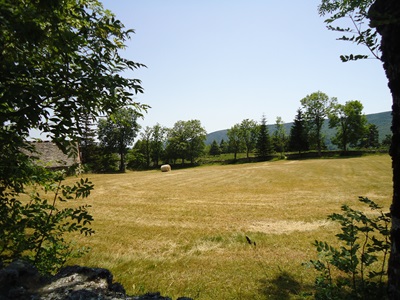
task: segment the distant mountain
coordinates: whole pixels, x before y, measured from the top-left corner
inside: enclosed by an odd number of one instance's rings
[[[375,124],[378,128],[380,142],[384,139],[386,135],[391,134],[391,130],[390,130],[392,119],[391,115],[391,111],[386,111],[388,112],[384,112],[366,115],[368,123]],[[207,134],[206,139],[206,144],[210,145],[215,139],[219,144],[223,138],[225,142],[228,141],[227,134],[227,129],[224,129]],[[335,129],[330,129],[328,125],[328,120],[325,120],[323,127],[323,133],[326,138],[326,143],[329,148],[330,143],[330,139],[335,135]],[[285,123],[284,126],[287,134],[289,134],[293,123]],[[270,135],[275,131],[275,124],[271,125],[267,125]]]

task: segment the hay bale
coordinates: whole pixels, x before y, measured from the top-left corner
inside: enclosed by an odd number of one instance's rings
[[[171,171],[171,166],[168,164],[163,165],[161,167],[161,171],[163,172],[167,172]]]

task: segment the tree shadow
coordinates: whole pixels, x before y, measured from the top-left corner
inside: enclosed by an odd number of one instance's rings
[[[305,286],[295,279],[296,278],[284,270],[274,278],[270,279],[264,279],[260,280],[260,285],[259,292],[265,296],[265,299],[272,300],[287,300],[292,299],[297,297],[303,299],[307,299],[307,296],[312,296],[311,290],[313,288],[309,286]]]

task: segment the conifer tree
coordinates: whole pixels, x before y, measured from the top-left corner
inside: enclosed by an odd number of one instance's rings
[[[221,150],[216,140],[214,140],[211,145],[210,149],[209,154],[215,156],[221,154]]]
[[[261,124],[259,125],[259,129],[257,138],[256,147],[256,156],[263,160],[265,160],[272,152],[272,145],[271,140],[269,135],[269,131],[266,123],[266,119],[265,115],[263,115],[261,120]]]
[[[298,151],[300,154],[302,151],[306,151],[309,150],[308,132],[306,123],[303,117],[303,114],[300,108],[299,110],[298,108],[297,113],[290,131],[289,145],[289,149],[292,151]]]

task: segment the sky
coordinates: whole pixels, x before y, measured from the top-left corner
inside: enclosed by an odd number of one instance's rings
[[[363,54],[368,52],[363,46],[337,40],[339,34],[326,29],[323,17],[319,16],[317,9],[321,1],[315,0],[300,1],[296,0],[279,1],[265,0],[102,0],[103,6],[112,11],[127,29],[134,29],[135,33],[126,43],[127,47],[122,56],[148,66],[125,74],[141,80],[145,92],[136,96],[134,100],[152,106],[139,122],[142,128],[158,124],[170,128],[178,121],[199,120],[208,133],[229,128],[245,119],[260,121],[264,114],[268,124],[274,124],[278,115],[285,122],[292,122],[300,105],[300,100],[313,92],[322,91],[330,97],[337,97],[339,104],[351,100],[359,100],[363,105],[365,114],[377,113],[391,110],[391,98],[382,64],[379,60],[372,59],[343,63],[339,57],[343,54]]]

